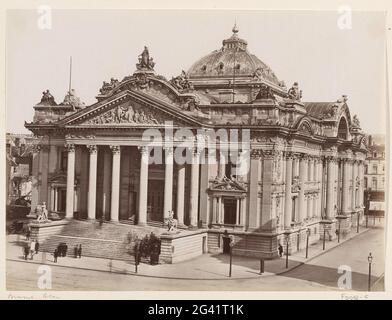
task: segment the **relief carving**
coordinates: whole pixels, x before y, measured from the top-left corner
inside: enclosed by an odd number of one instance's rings
[[[123,123],[142,124],[158,124],[159,122],[156,115],[153,115],[153,112],[146,112],[142,109],[135,108],[131,105],[126,106],[119,106],[100,115],[86,122],[89,124],[119,124]]]

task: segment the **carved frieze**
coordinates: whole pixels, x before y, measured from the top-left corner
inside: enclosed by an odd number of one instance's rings
[[[148,124],[152,125],[155,124],[164,123],[164,119],[153,110],[148,110],[128,104],[129,105],[120,105],[93,118],[88,120],[86,123],[89,124]]]

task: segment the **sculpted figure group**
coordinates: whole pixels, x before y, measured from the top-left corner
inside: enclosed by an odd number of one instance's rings
[[[138,110],[130,106],[119,106],[107,112],[106,112],[95,118],[90,121],[90,123],[97,124],[103,124],[107,123],[111,124],[116,123],[125,123],[148,124],[158,124],[157,118],[156,120],[151,113],[147,113],[143,110]]]

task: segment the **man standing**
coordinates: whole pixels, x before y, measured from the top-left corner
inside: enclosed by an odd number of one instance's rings
[[[283,253],[283,248],[281,244],[279,244],[278,248],[279,256],[282,257]]]
[[[29,253],[29,248],[27,244],[23,247],[24,253],[23,251],[24,257],[24,258],[26,261]]]
[[[81,258],[82,252],[82,246],[80,243],[77,252],[78,250],[77,254],[78,252],[78,257]]]
[[[57,263],[58,251],[59,250],[55,249],[53,254],[54,258],[54,263]]]
[[[39,248],[39,243],[37,240],[35,243],[35,247],[34,250],[35,248],[35,253],[38,254]]]
[[[30,260],[33,260],[33,256],[35,251],[35,242],[33,239],[30,244],[30,253],[31,257],[30,255]]]

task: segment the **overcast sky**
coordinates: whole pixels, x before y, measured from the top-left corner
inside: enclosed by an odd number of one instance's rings
[[[39,102],[43,91],[49,89],[58,103],[62,102],[67,91],[69,78],[69,56],[73,56],[73,67],[72,86],[87,105],[94,103],[103,81],[114,77],[120,79],[134,72],[138,56],[146,44],[156,64],[155,70],[169,79],[190,67],[199,58],[222,46],[222,40],[229,37],[235,20],[239,28],[239,36],[248,41],[248,50],[270,66],[280,80],[284,80],[288,88],[296,80],[303,91],[303,101],[335,101],[343,94],[348,95],[348,102],[351,114],[358,114],[363,129],[369,133],[383,133],[385,129],[385,19],[383,13],[353,12],[351,30],[340,30],[337,24],[338,12],[217,11],[168,11],[94,10],[64,10],[52,11],[52,30],[40,30],[37,26],[38,13],[34,11],[8,11],[7,18],[6,60],[7,132],[28,132],[24,127],[24,121],[32,122],[34,105]]]

